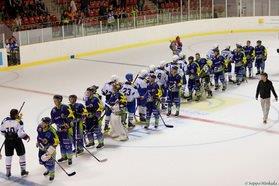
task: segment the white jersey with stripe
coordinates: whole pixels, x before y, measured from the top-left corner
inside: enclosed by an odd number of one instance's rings
[[[225,50],[227,49],[221,51],[221,56],[222,56],[227,60],[231,61],[233,57],[233,55],[231,50]]]
[[[20,138],[24,138],[27,135],[24,130],[23,124],[20,123],[20,121],[11,119],[9,118],[7,118],[3,120],[0,127],[0,130],[3,135],[6,135],[6,133],[15,134]]]
[[[214,51],[213,50],[215,49],[210,49],[212,50],[209,50],[206,56],[206,58],[212,60],[214,57]]]
[[[166,85],[168,77],[167,72],[164,70],[159,68],[155,70],[156,80],[156,81],[159,86]]]
[[[126,96],[128,102],[131,102],[135,100],[135,99],[140,97],[138,90],[134,87],[136,86],[126,83],[124,83],[120,91],[122,93]]]
[[[104,96],[111,95],[113,92],[113,84],[110,82],[109,82],[105,84],[101,91],[102,91],[102,92]]]

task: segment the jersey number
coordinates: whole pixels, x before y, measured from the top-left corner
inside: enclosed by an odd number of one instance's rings
[[[130,96],[131,94],[131,89],[127,88],[125,88],[124,87],[123,92],[126,96]]]
[[[10,127],[12,128],[6,128],[6,132],[9,133],[15,133],[15,131],[14,127]]]

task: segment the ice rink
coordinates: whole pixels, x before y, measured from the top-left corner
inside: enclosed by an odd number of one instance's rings
[[[57,185],[61,186],[78,185],[111,186],[227,186],[244,185],[249,182],[274,181],[279,182],[279,103],[275,103],[273,97],[270,118],[267,125],[262,125],[262,114],[259,102],[255,100],[255,94],[257,79],[250,80],[240,86],[229,85],[227,92],[216,91],[212,99],[205,100],[198,103],[183,103],[181,110],[181,116],[177,118],[163,116],[167,123],[174,125],[173,129],[166,128],[161,124],[159,129],[144,130],[142,126],[138,126],[130,132],[130,140],[126,142],[118,142],[105,138],[105,148],[99,151],[95,149],[90,149],[97,157],[109,159],[104,163],[99,163],[87,153],[73,159],[73,164],[70,168],[66,163],[61,163],[67,170],[78,172],[74,177],[68,177],[58,168],[54,182],[50,183],[48,179],[43,176],[44,168],[38,162],[36,144],[36,127],[41,117],[48,116],[53,105],[52,96],[56,94],[68,95],[75,94],[81,98],[86,88],[94,84],[101,86],[109,79],[111,75],[116,74],[124,80],[124,75],[129,72],[136,74],[141,70],[151,64],[158,64],[162,60],[172,60],[168,42],[160,44],[131,49],[79,59],[75,59],[63,62],[0,73],[0,116],[1,120],[8,115],[11,108],[18,108],[24,100],[26,102],[23,112],[26,132],[31,136],[31,141],[26,144],[27,156],[27,169],[31,172],[27,178],[21,179],[19,170],[18,157],[14,155],[12,170],[13,177],[8,181],[5,176],[4,156],[0,163],[0,186],[17,185]],[[230,44],[234,49],[236,41],[244,44],[249,38],[255,46],[256,40],[261,40],[268,50],[267,71],[274,83],[275,88],[279,94],[279,54],[275,53],[279,45],[278,33],[256,33],[232,34],[203,37],[197,37],[183,40],[185,52],[187,56],[200,52],[204,56],[209,49],[217,42],[223,48]],[[67,98],[64,97],[63,103],[68,103]],[[1,145],[4,138],[0,137]],[[61,157],[59,151],[57,157]]]

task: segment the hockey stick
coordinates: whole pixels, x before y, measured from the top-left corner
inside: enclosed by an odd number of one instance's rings
[[[65,174],[67,174],[67,176],[71,177],[69,176],[73,176],[77,173],[75,171],[70,173],[67,172],[59,163],[55,158],[51,158],[56,162],[54,163],[58,164],[58,166],[62,169]]]
[[[53,160],[54,160],[57,165],[58,163],[58,166],[62,169],[64,173],[68,175],[69,177],[72,176],[73,176],[77,173],[75,171],[70,173],[67,172],[60,164],[54,157],[49,158]],[[43,146],[42,143],[38,143],[38,146],[37,147],[41,150],[45,152],[46,152],[46,151]]]
[[[4,141],[1,146],[0,151],[0,161],[2,159],[2,155],[1,152],[5,144],[5,141]],[[21,106],[18,113],[19,115],[22,110],[25,104],[25,101],[24,101]]]
[[[4,148],[5,141],[4,141],[1,146],[0,151],[0,161],[2,158],[2,154],[1,153],[3,146]]]
[[[99,159],[93,154],[83,145],[83,148],[93,157],[99,162],[105,162],[108,160],[106,158],[101,160]]]
[[[77,139],[78,133],[77,135],[78,131],[77,133],[78,128],[77,130],[78,126],[78,122],[76,120],[75,122],[75,156],[77,157],[78,146],[77,143],[78,143]]]
[[[175,126],[171,125],[166,124],[159,110],[158,109],[158,113],[165,127],[169,128],[173,128]]]

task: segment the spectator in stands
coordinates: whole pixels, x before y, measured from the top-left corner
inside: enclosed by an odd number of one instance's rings
[[[137,17],[138,13],[138,11],[136,7],[134,6],[132,7],[131,16],[133,17]]]
[[[76,4],[74,0],[71,0],[70,4],[71,12],[76,14],[77,10]]]
[[[65,9],[63,13],[61,16],[61,23],[65,25],[65,24],[69,24],[70,20],[69,20],[67,11]]]
[[[89,9],[89,0],[81,0],[81,11],[86,15],[88,15]]]
[[[43,21],[43,27],[51,27],[52,25],[51,18],[49,14],[48,14]]]
[[[138,8],[139,11],[143,11],[144,10],[145,0],[137,0],[137,4]]]
[[[110,11],[108,14],[107,22],[108,24],[108,29],[110,29],[114,30],[115,20],[113,11]]]
[[[107,13],[107,9],[105,7],[103,2],[102,2],[100,7],[99,10],[99,15],[102,20],[106,17]]]
[[[126,0],[120,0],[120,7],[122,8],[126,8],[127,2]]]
[[[21,29],[22,23],[22,21],[20,15],[17,15],[17,16],[15,20],[15,28],[17,31]]]

